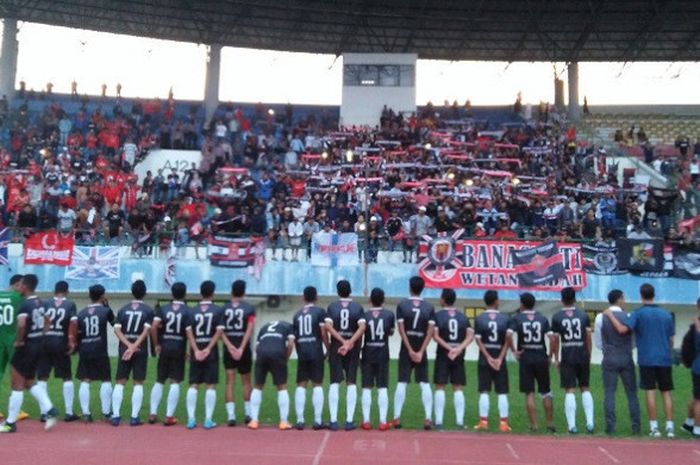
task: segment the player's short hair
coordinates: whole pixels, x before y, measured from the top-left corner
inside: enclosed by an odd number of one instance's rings
[[[171,293],[173,297],[173,298],[178,299],[180,300],[185,298],[187,290],[186,284],[182,282],[175,282],[171,287]]]
[[[210,280],[205,280],[207,281],[202,282],[200,288],[200,293],[202,297],[208,298],[213,296],[216,288],[216,286],[214,282]]]
[[[231,292],[233,297],[242,297],[245,295],[246,291],[246,282],[242,280],[236,280],[232,283]]]
[[[455,303],[456,299],[456,294],[454,290],[452,289],[446,288],[442,290],[441,294],[441,298],[446,305],[452,305]]]
[[[317,290],[315,287],[311,286],[306,286],[303,291],[304,301],[307,303],[312,303],[316,301],[317,297]]]
[[[8,285],[13,286],[22,280],[23,276],[24,275],[19,274],[15,274],[10,278],[9,283],[10,284]]]
[[[96,284],[89,287],[89,295],[91,302],[97,302],[103,297],[105,293],[105,289],[102,285],[98,284]]]
[[[617,303],[623,296],[624,295],[622,291],[618,289],[612,289],[608,294],[608,301],[611,305]]]
[[[132,283],[131,290],[132,295],[137,299],[143,299],[145,296],[147,291],[145,282],[142,280],[137,280]]]
[[[384,291],[380,288],[373,288],[370,295],[370,301],[373,307],[380,307],[384,304],[385,296]]]
[[[700,308],[700,297],[699,297],[696,302],[696,306]]]
[[[487,290],[484,294],[483,298],[484,302],[487,306],[491,306],[495,304],[499,299],[498,292],[495,290]]]
[[[338,296],[342,298],[348,298],[350,295],[352,291],[350,282],[346,280],[339,280],[336,287]]]
[[[654,287],[650,284],[648,283],[644,283],[640,288],[640,294],[642,298],[642,299],[649,300],[653,300],[655,297],[655,291]]]
[[[34,274],[27,274],[22,276],[22,284],[28,288],[32,293],[36,290],[39,281],[37,276]]]
[[[527,310],[531,310],[534,308],[536,301],[534,295],[528,292],[526,292],[520,295],[520,302],[523,307]]]
[[[54,292],[63,294],[68,293],[69,289],[69,284],[65,281],[62,280],[55,283]]]
[[[571,305],[575,303],[576,302],[576,298],[575,291],[572,287],[566,287],[561,290],[561,300],[563,304],[567,305]]]
[[[425,287],[425,282],[422,278],[418,276],[410,277],[409,284],[409,288],[411,293],[415,295],[420,295]]]

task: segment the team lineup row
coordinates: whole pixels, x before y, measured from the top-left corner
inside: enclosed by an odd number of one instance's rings
[[[142,280],[132,283],[133,300],[114,314],[107,301],[104,287],[96,284],[89,289],[90,304],[79,312],[68,298],[68,284],[63,281],[56,283],[54,298],[43,300],[33,295],[39,281],[34,274],[13,277],[13,291],[5,296],[10,305],[18,305],[16,330],[13,335],[12,385],[7,418],[0,432],[15,432],[26,388],[38,401],[47,430],[56,424],[57,412],[48,396],[46,381],[51,373],[62,380],[67,422],[80,419],[72,410],[74,397],[70,354],[78,352],[79,402],[83,419],[90,422],[90,382],[100,382],[101,413],[115,426],[120,425],[125,383],[133,379],[130,425],[139,426],[148,360],[147,341],[149,337],[157,355],[157,378],[150,394],[149,423],[155,423],[165,384],[169,382],[164,425],[173,426],[187,359],[189,363],[189,387],[186,394],[187,428],[195,428],[198,386],[205,385],[204,428],[212,428],[220,366],[219,340],[223,346],[223,363],[226,373],[225,405],[230,426],[236,425],[233,383],[237,371],[242,382],[247,426],[257,430],[264,383],[269,374],[276,388],[281,430],[293,428],[288,421],[290,400],[287,388],[287,363],[295,349],[298,359],[295,397],[296,429],[303,429],[307,385],[312,384],[313,428],[338,430],[339,385],[347,383],[345,430],[355,429],[354,419],[357,400],[357,371],[361,372],[362,429],[371,429],[372,389],[376,387],[380,430],[401,427],[401,414],[411,374],[420,386],[425,429],[440,428],[443,423],[446,385],[453,385],[456,426],[464,427],[465,350],[474,340],[478,347],[479,422],[473,428],[487,431],[491,390],[498,394],[499,431],[509,432],[508,369],[505,359],[509,349],[519,362],[519,390],[526,395],[531,430],[538,430],[534,393],[542,395],[547,430],[554,432],[549,364],[554,363],[561,372],[561,387],[566,391],[565,412],[569,433],[577,433],[575,388],[580,388],[588,433],[594,430],[593,400],[589,388],[592,329],[587,314],[576,308],[575,290],[566,287],[561,294],[563,307],[550,321],[535,309],[534,295],[522,293],[519,310],[513,317],[500,312],[497,291],[487,291],[484,296],[486,310],[471,323],[455,306],[456,294],[451,288],[442,290],[439,311],[420,297],[425,282],[417,276],[409,281],[410,297],[400,302],[395,313],[384,308],[384,292],[378,288],[371,290],[369,310],[352,300],[350,282],[337,283],[338,299],[325,309],[318,307],[315,287],[304,288],[304,306],[296,312],[291,322],[275,321],[262,325],[254,342],[255,309],[245,301],[245,281],[233,282],[230,302],[220,308],[212,302],[216,285],[208,280],[200,285],[201,301],[191,309],[184,303],[187,291],[183,282],[172,285],[172,302],[155,311],[144,302],[146,287]],[[604,351],[604,379],[621,377],[627,393],[638,404],[635,391],[627,388],[635,382],[631,332],[647,323],[640,311],[652,305],[653,287],[641,293],[646,306],[629,316],[622,311],[624,297],[621,291],[610,292],[610,309],[596,319],[596,345]],[[672,386],[670,354],[647,354],[638,339],[641,387],[646,390],[660,389],[669,402]],[[396,328],[401,338],[393,421],[388,420],[389,340]],[[115,383],[112,387],[110,360],[107,350],[108,325],[112,325],[120,344]],[[670,313],[653,305],[655,328],[669,334],[665,342],[672,344],[673,328]],[[328,390],[329,424],[323,422],[324,395],[323,384],[326,357],[330,368],[330,386]],[[437,344],[432,391],[429,379],[426,350],[432,339]],[[613,434],[615,426],[614,401],[610,401],[606,382],[606,433]],[[630,404],[633,431],[640,432],[639,411]],[[650,418],[650,435],[659,436],[656,418]],[[674,434],[670,411],[666,409],[668,437]]]

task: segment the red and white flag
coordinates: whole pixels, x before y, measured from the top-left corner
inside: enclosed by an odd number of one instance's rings
[[[24,264],[49,264],[61,266],[67,266],[71,264],[73,259],[74,241],[73,236],[63,236],[54,231],[37,233],[25,240],[24,247]]]

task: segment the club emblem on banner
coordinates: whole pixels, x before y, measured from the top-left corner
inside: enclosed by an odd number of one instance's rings
[[[463,230],[459,229],[450,236],[443,232],[434,237],[426,235],[424,236],[419,248],[419,268],[426,276],[435,281],[448,281],[453,278],[463,264],[457,256],[456,244],[458,239],[462,236]]]

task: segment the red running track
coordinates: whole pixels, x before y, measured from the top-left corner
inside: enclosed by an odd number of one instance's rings
[[[700,465],[700,443],[693,440],[628,440],[593,437],[549,437],[448,432],[398,431],[384,432],[372,431],[336,432],[290,431],[282,432],[270,427],[251,432],[243,427],[187,431],[183,426],[167,427],[145,425],[137,428],[126,425],[115,428],[106,424],[59,424],[51,432],[44,432],[39,422],[21,422],[19,433],[0,436],[0,464],[5,465],[93,465],[155,465],[159,464],[184,465],[243,463],[247,465],[365,465],[369,464],[424,465],[641,465]]]

